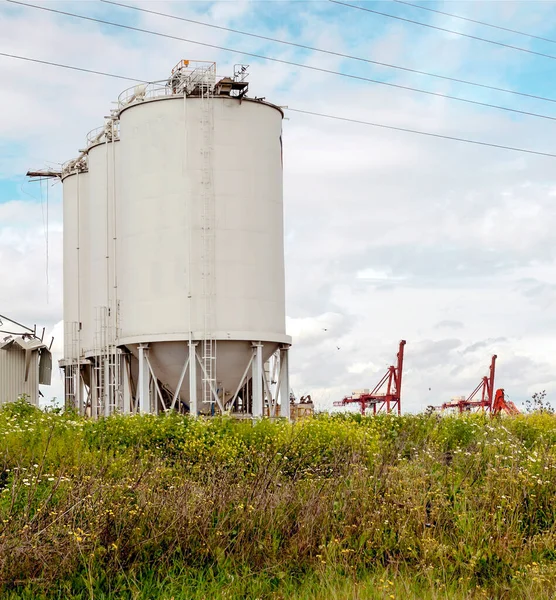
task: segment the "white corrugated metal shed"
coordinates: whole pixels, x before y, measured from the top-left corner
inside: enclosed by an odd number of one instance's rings
[[[24,395],[33,405],[38,405],[39,397],[39,384],[51,385],[52,356],[47,346],[39,339],[31,335],[24,334],[20,336],[10,335],[0,340],[0,404],[14,401]]]

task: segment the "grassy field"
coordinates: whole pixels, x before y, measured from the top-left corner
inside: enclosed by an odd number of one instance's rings
[[[68,414],[43,413],[20,402],[0,410],[0,598],[5,599],[231,599],[426,599],[501,598],[538,599],[556,597],[556,417],[545,413],[496,420],[478,415],[462,418],[419,415],[399,417],[320,416],[292,425],[281,421],[241,422],[225,419],[195,420],[175,415],[160,417],[114,417],[93,423]]]

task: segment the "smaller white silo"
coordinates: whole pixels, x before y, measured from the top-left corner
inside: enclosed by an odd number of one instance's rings
[[[79,174],[75,172],[62,176],[63,188],[63,304],[64,326],[64,359],[70,361],[76,360],[79,355],[79,337],[78,333],[80,317],[79,304],[79,190]],[[81,173],[82,178],[86,175]]]
[[[116,200],[118,195],[117,188],[119,184],[118,168],[119,154],[119,122],[115,119],[108,119],[103,126],[90,132],[87,136],[87,148],[89,179],[89,209],[85,217],[91,243],[88,263],[86,267],[90,291],[89,296],[88,317],[89,325],[92,329],[92,343],[84,348],[85,356],[91,365],[91,397],[90,412],[92,416],[108,415],[117,410],[124,410],[120,381],[119,364],[121,352],[116,347],[118,307],[116,269]]]
[[[80,408],[84,394],[82,378],[86,367],[83,349],[92,345],[92,328],[88,317],[90,289],[88,271],[90,246],[89,231],[85,216],[89,209],[89,180],[86,157],[82,154],[77,159],[70,161],[63,166],[61,177],[63,188],[63,310],[64,332],[64,355],[60,365],[64,371],[65,385],[65,402]]]
[[[83,349],[91,344],[92,332],[88,318],[89,286],[88,267],[90,248],[89,229],[85,218],[89,210],[89,179],[86,161],[81,160],[77,164],[73,161],[67,164],[62,171],[63,197],[63,303],[65,339],[64,344],[64,359],[74,360],[83,354]]]
[[[87,137],[87,145],[89,176],[89,196],[91,200],[86,217],[90,238],[95,241],[91,245],[87,269],[90,283],[90,308],[89,319],[93,327],[93,346],[84,348],[86,356],[98,355],[106,346],[114,344],[116,336],[117,288],[115,265],[116,207],[119,151],[118,123],[109,119],[104,126],[89,133]]]

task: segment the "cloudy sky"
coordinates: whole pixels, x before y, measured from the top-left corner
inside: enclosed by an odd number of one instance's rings
[[[373,386],[394,359],[399,339],[407,339],[404,410],[417,411],[471,391],[487,371],[491,354],[499,355],[497,382],[518,405],[537,390],[556,394],[556,240],[556,158],[480,146],[286,111],[284,126],[284,156],[288,333],[293,336],[291,384],[297,396],[310,393],[322,410],[354,389]],[[0,52],[146,80],[163,79],[181,58],[217,61],[219,74],[230,74],[235,63],[249,64],[250,93],[292,109],[554,153],[556,44],[392,2],[365,2],[359,6],[554,56],[549,58],[323,1],[126,2],[195,20],[376,61],[549,98],[544,101],[393,69],[94,1],[41,2],[37,5],[185,38],[189,43],[4,2],[0,3]],[[26,169],[54,166],[75,156],[88,131],[100,125],[118,95],[130,82],[0,56],[0,312],[26,324],[46,326],[59,359],[62,342],[62,251],[61,186],[27,182]],[[556,40],[556,3],[528,2],[433,2],[426,6]],[[552,117],[540,118],[242,55],[243,51],[305,65]],[[45,395],[61,397],[59,379]],[[192,42],[202,42],[228,48],[222,51]]]

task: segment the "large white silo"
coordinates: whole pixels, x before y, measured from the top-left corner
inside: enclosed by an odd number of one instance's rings
[[[143,392],[150,373],[160,398],[166,393],[191,405],[192,412],[206,412],[217,406],[224,409],[243,386],[243,411],[256,415],[263,414],[263,396],[272,394],[262,364],[281,349],[283,373],[282,414],[288,416],[287,349],[292,340],[285,333],[281,110],[270,103],[228,94],[235,82],[215,86],[209,69],[186,72],[182,87],[156,85],[122,94],[120,101],[120,160],[121,192],[118,198],[118,293],[120,304],[120,345],[130,350],[139,361],[138,388],[143,410],[151,409]]]

